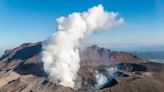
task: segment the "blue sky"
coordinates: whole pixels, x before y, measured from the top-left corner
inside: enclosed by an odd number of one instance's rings
[[[33,42],[42,41],[54,32],[56,31],[56,21],[55,23],[56,18],[61,16],[65,16],[73,12],[79,12],[86,11],[87,9],[99,4],[102,4],[107,11],[111,11],[118,12],[125,20],[125,24],[111,30],[100,33],[96,33],[92,35],[88,42],[91,44],[98,44],[102,46],[118,49],[136,48],[137,47],[163,45],[164,43],[164,0],[0,0],[0,50],[3,51],[7,49],[15,47],[25,42]]]

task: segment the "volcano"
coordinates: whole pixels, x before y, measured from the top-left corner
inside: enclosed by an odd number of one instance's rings
[[[37,43],[25,43],[15,48],[10,50],[6,50],[2,57],[0,59],[0,92],[57,92],[112,92],[163,92],[164,88],[164,64],[151,62],[145,59],[139,57],[131,53],[125,52],[112,51],[109,49],[100,47],[95,45],[88,47],[80,52],[80,58],[81,60],[80,65],[81,67],[75,80],[75,87],[74,89],[67,87],[62,86],[58,84],[51,82],[43,68],[43,63],[40,58],[40,54],[42,51],[42,41]],[[107,81],[100,87],[97,87],[99,81],[96,77],[96,72],[97,72],[106,78]]]

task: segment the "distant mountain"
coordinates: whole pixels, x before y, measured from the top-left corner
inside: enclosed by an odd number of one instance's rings
[[[164,51],[155,51],[151,52],[134,52],[132,53],[143,58],[151,60],[164,60]]]
[[[131,51],[144,52],[164,52],[164,44],[160,45],[155,45],[147,46],[143,46],[139,47],[131,48]]]

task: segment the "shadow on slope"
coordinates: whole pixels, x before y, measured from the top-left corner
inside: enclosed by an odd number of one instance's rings
[[[14,56],[12,56],[12,59],[11,57],[9,61],[16,59],[18,59],[25,60],[30,58],[34,56],[39,54],[41,51],[41,46],[42,48],[41,44],[39,44],[29,47],[24,48],[16,52]]]
[[[16,72],[22,75],[26,75],[31,74],[35,76],[42,77],[47,77],[47,75],[45,71],[43,69],[43,63],[37,63],[39,64],[31,63],[29,64],[23,64],[18,66],[13,70]]]

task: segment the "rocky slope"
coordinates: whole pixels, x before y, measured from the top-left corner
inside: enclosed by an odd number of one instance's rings
[[[37,43],[25,43],[20,46],[10,50],[6,50],[0,61],[0,92],[163,92],[164,88],[164,64],[158,63],[147,62],[146,60],[136,56],[130,53],[124,52],[120,52],[112,51],[108,49],[99,47],[95,45],[87,48],[80,52],[81,63],[81,67],[78,73],[78,75],[75,81],[75,87],[74,89],[62,86],[54,83],[49,80],[46,74],[43,69],[43,64],[40,60],[39,56],[41,51],[42,51],[41,46],[42,48],[41,42]]]
[[[50,82],[46,76],[39,77],[30,74],[26,75],[19,74],[11,70],[7,71],[0,71],[0,92],[163,92],[164,88],[164,66],[163,64],[155,63],[157,64],[151,63],[146,63],[144,64],[120,64],[110,67],[82,67],[78,73],[78,77],[75,81],[75,89],[73,89],[66,87]],[[95,71],[97,71],[107,77],[108,76],[109,80],[102,86],[101,87],[97,87],[97,81],[95,75]],[[110,72],[112,67],[117,67],[121,68],[114,72]],[[134,67],[138,66],[137,67],[137,68]],[[157,70],[160,69],[160,71]]]
[[[0,68],[4,68],[13,69],[17,67],[19,65],[23,63],[26,64],[32,63],[36,63],[40,62],[39,57],[39,55],[41,51],[41,47],[42,47],[40,42],[38,43],[25,43],[15,48],[10,50],[6,50],[4,54],[0,60],[1,61],[0,64]]]
[[[2,71],[4,72],[0,72],[0,92],[73,92],[73,89],[65,87],[63,87],[61,86],[48,81],[46,78],[42,77],[38,77],[31,75],[22,75],[15,73],[17,72],[11,71]]]
[[[137,57],[137,56],[127,52],[120,52],[112,51],[106,48],[102,48],[97,46],[98,45],[94,45],[92,46],[87,48],[83,51],[80,53],[81,61],[82,61],[81,64],[82,65],[98,66],[103,65],[112,65],[122,63],[143,63],[147,62],[147,61],[139,57]]]

